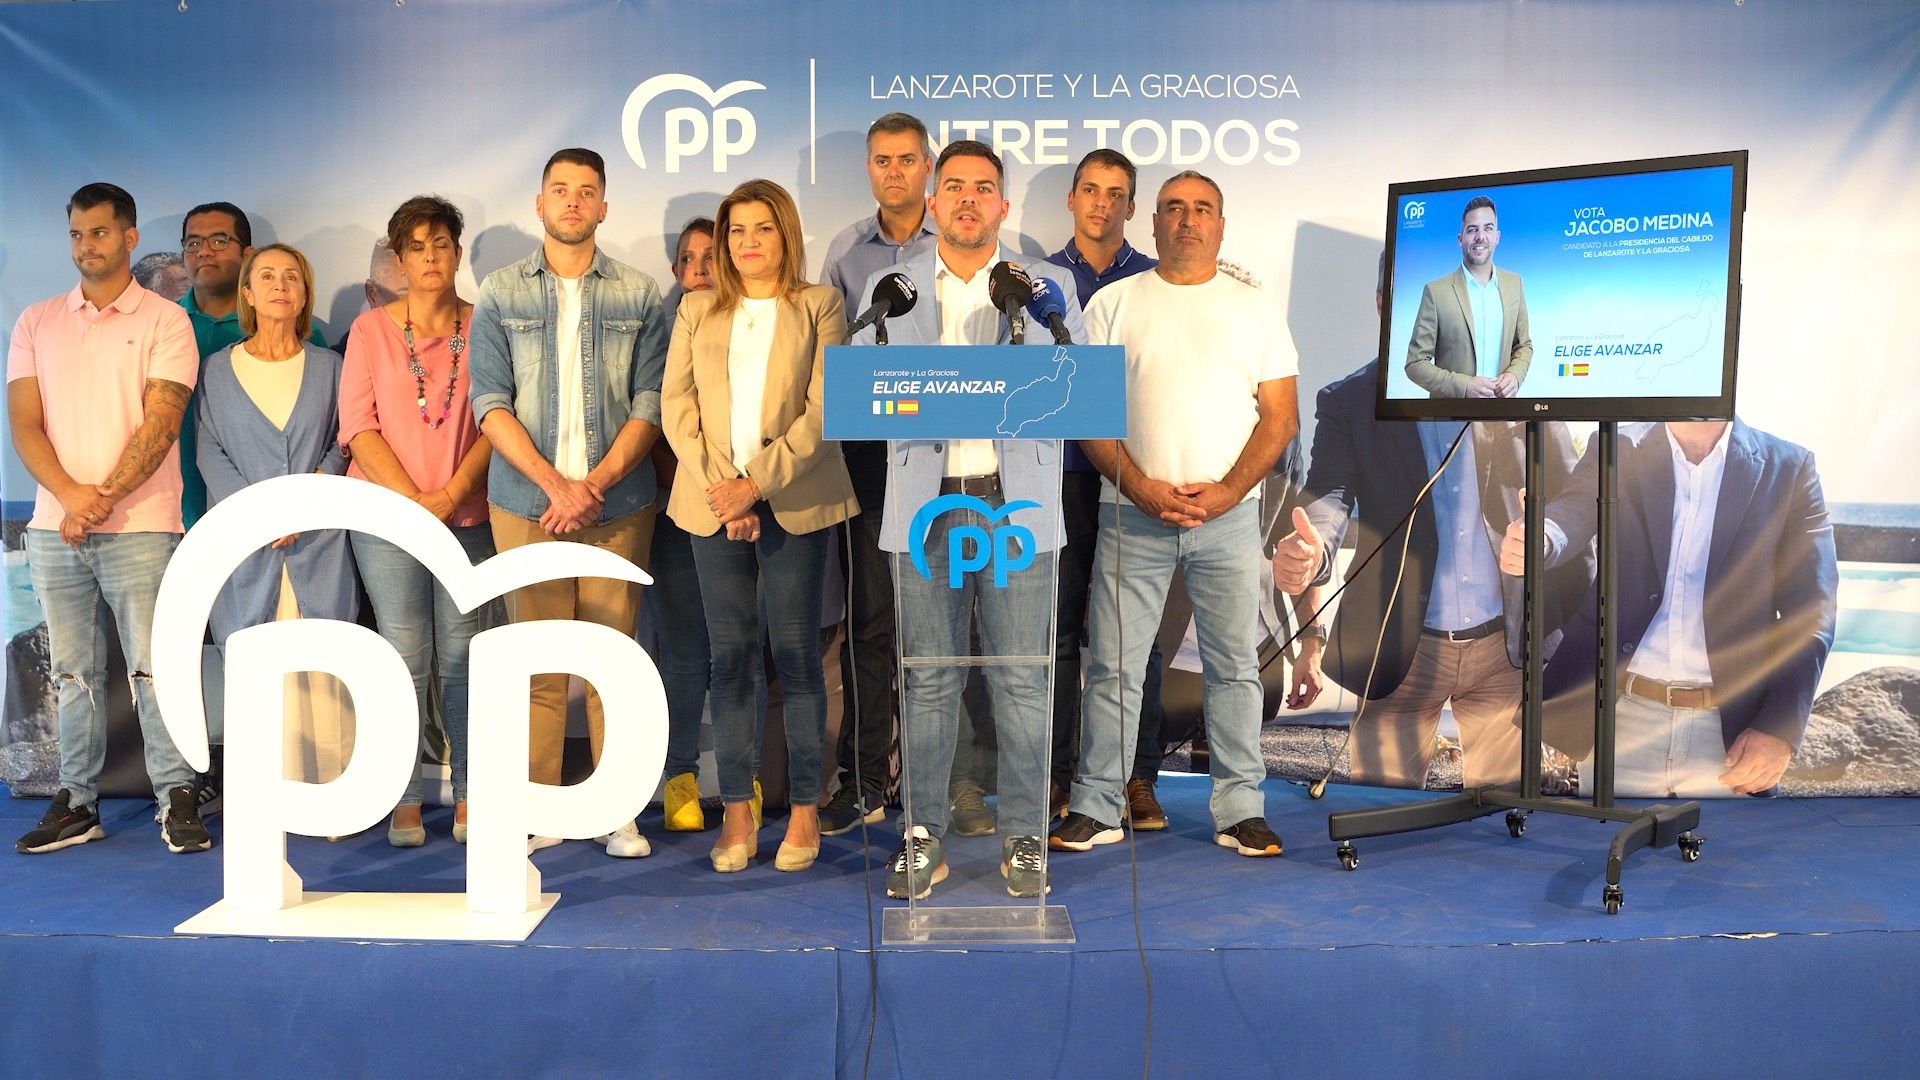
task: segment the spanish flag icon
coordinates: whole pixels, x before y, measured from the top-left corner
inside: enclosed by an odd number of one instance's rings
[[[897,412],[901,415],[917,415],[920,410],[920,404],[918,399],[903,399],[897,402]]]

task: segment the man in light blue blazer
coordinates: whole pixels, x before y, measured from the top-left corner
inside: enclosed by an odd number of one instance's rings
[[[1047,629],[1052,612],[1054,561],[1063,533],[1059,510],[1059,442],[1048,440],[917,440],[889,444],[889,488],[880,543],[893,557],[904,656],[967,655],[971,624],[977,620],[984,655],[1049,656]],[[1083,316],[1060,270],[1018,255],[999,244],[999,228],[1008,210],[1002,164],[991,148],[974,140],[950,142],[938,157],[929,208],[940,235],[935,248],[873,275],[860,295],[865,296],[886,273],[905,273],[919,297],[912,311],[887,323],[893,344],[1008,344],[1007,321],[987,297],[991,267],[1002,261],[1014,262],[1035,279],[1045,276],[1066,303],[1065,323],[1075,340],[1084,340]],[[986,679],[998,732],[999,794],[997,813],[1007,891],[1015,897],[1038,897],[1047,891],[1044,830],[1049,694],[1043,665],[988,666]],[[965,667],[907,667],[903,732],[909,828],[889,870],[888,895],[922,899],[948,874],[942,840],[947,828],[949,783]],[[948,535],[957,528],[991,529],[1007,522],[1026,528],[1033,536],[1033,562],[996,585],[994,575],[974,574],[949,587]],[[915,511],[942,495],[970,495],[994,509],[1023,500],[1038,504],[995,519],[978,510],[955,509],[927,522],[915,522]],[[906,557],[921,527],[926,574]],[[1039,374],[1052,355],[1052,344],[1035,347],[1034,374]],[[875,343],[870,328],[854,338],[856,344]]]

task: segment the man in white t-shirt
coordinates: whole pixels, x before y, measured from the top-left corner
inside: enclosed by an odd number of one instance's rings
[[[1296,394],[1297,357],[1279,307],[1260,291],[1216,270],[1224,226],[1223,195],[1212,179],[1188,170],[1162,184],[1153,217],[1159,266],[1099,291],[1086,310],[1089,342],[1126,348],[1129,437],[1081,444],[1105,480],[1088,621],[1090,646],[1081,762],[1067,817],[1050,833],[1051,848],[1078,851],[1120,840],[1125,780],[1134,754],[1144,664],[1161,619],[1171,574],[1179,567],[1192,600],[1205,679],[1204,701],[1213,783],[1210,807],[1218,843],[1249,856],[1279,856],[1282,844],[1264,820],[1264,765],[1259,742],[1263,696],[1258,669],[1256,631],[1262,551],[1257,502],[1258,486],[1297,431]]]

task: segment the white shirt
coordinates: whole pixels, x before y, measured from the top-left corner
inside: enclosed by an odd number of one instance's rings
[[[581,351],[583,279],[554,276],[559,302],[554,363],[557,376],[558,408],[554,468],[568,480],[584,480],[589,470],[585,425],[585,388]]]
[[[1127,454],[1146,476],[1175,484],[1220,482],[1236,463],[1258,422],[1257,387],[1263,382],[1297,375],[1297,355],[1279,306],[1264,293],[1221,272],[1197,285],[1174,285],[1152,270],[1104,287],[1089,301],[1085,313],[1088,342],[1123,346],[1126,350],[1128,421]],[[1103,481],[1103,497],[1110,502],[1120,498],[1111,481]],[[1257,498],[1261,486],[1255,483],[1244,498]]]
[[[231,350],[232,369],[237,381],[255,405],[276,429],[284,430],[296,404],[304,373],[305,350],[281,361],[264,361],[251,354],[242,343],[236,343]]]
[[[742,474],[746,474],[746,463],[762,449],[762,414],[768,365],[777,317],[775,309],[779,299],[743,298],[733,315],[728,357],[732,462]]]
[[[994,344],[998,339],[1001,314],[991,303],[989,292],[990,267],[979,268],[969,282],[948,269],[943,257],[936,257],[935,296],[940,316],[941,345]],[[948,440],[945,475],[951,477],[986,475],[998,472],[997,450],[992,440]]]
[[[1635,674],[1670,683],[1706,685],[1712,682],[1704,630],[1704,595],[1709,551],[1731,429],[1729,423],[1712,449],[1698,465],[1689,462],[1669,430],[1664,428],[1671,454],[1675,485],[1670,556],[1661,604],[1634,653],[1628,669]]]

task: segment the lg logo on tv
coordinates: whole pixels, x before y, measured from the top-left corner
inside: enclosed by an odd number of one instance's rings
[[[710,155],[712,172],[726,173],[730,161],[752,150],[758,133],[754,115],[742,106],[721,104],[740,93],[767,89],[762,83],[738,79],[714,89],[701,79],[687,74],[672,73],[652,76],[635,87],[623,106],[621,125],[626,151],[638,167],[649,168],[641,126],[649,105],[656,99],[671,93],[690,93],[705,102],[705,107],[678,104],[659,113],[666,173],[679,173],[687,159]]]
[[[973,511],[986,521],[986,526],[970,524],[957,526],[947,533],[947,583],[951,589],[962,589],[967,574],[991,567],[994,587],[1006,588],[1009,574],[1030,567],[1035,559],[1035,544],[1032,530],[1014,523],[996,524],[1019,510],[1039,508],[1040,504],[1030,500],[1015,501],[996,507],[975,496],[957,493],[940,496],[920,507],[911,520],[909,555],[920,576],[931,581],[933,576],[925,549],[925,540],[930,524],[944,513],[959,510]]]

